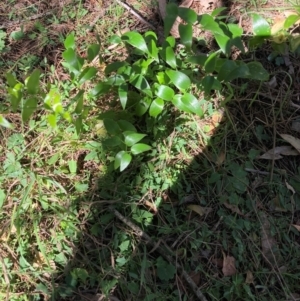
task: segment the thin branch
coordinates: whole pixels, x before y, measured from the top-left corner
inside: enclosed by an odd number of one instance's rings
[[[125,217],[119,212],[111,206],[109,206],[109,210],[120,220],[134,231],[135,231],[138,236],[142,238],[146,239],[147,243],[157,250],[160,254],[163,257],[170,263],[175,266],[178,271],[181,272],[182,275],[190,287],[197,298],[201,301],[207,301],[206,297],[203,294],[192,279],[179,263],[174,260],[171,255],[167,254],[167,250],[171,253],[169,248],[166,249],[162,247],[157,245],[151,238],[151,237],[140,228],[129,220],[129,219]]]
[[[137,12],[131,7],[127,4],[123,2],[120,0],[115,0],[118,4],[122,6],[126,9],[127,9],[129,13],[130,13],[140,20],[141,22],[145,24],[153,30],[156,30],[156,28],[150,23],[146,20]]]

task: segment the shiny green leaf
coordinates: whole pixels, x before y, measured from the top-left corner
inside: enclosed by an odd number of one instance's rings
[[[231,60],[226,60],[220,69],[218,75],[218,80],[222,81],[227,79],[228,75],[238,67],[236,62]]]
[[[115,157],[114,166],[115,169],[121,168],[120,169],[121,172],[127,168],[130,163],[132,159],[131,155],[128,152],[124,151],[120,151],[120,153],[119,151]]]
[[[64,45],[66,49],[71,48],[71,49],[75,49],[76,45],[75,44],[75,36],[73,31],[72,33],[67,36],[64,42]]]
[[[198,21],[204,30],[208,30],[214,33],[215,34],[220,34],[220,35],[224,34],[223,30],[220,28],[219,24],[215,21],[213,17],[207,14],[204,14],[198,17]]]
[[[78,82],[80,85],[89,80],[93,79],[97,73],[97,69],[94,67],[87,67],[80,73],[79,78],[79,82]]]
[[[93,44],[89,46],[87,50],[87,57],[89,62],[91,62],[99,55],[100,49],[100,45],[98,44]]]
[[[219,7],[215,9],[211,12],[210,16],[211,15],[212,17],[216,17],[217,16],[222,12],[228,9],[226,8],[228,7]]]
[[[135,31],[130,31],[132,32],[128,32],[123,35],[122,35],[121,39],[129,44],[145,53],[148,53],[148,48],[144,39],[142,35],[139,33]]]
[[[299,20],[300,20],[300,15],[291,15],[287,17],[284,23],[284,29],[287,29],[292,26]]]
[[[15,88],[14,87],[17,83],[17,81],[15,77],[15,76],[8,72],[7,74],[6,72],[6,79],[8,83],[8,84],[11,88]]]
[[[149,84],[145,77],[141,75],[137,74],[131,79],[130,83],[139,90],[149,96],[152,97],[152,92]]]
[[[221,34],[215,33],[214,38],[215,36],[216,41],[223,53],[229,55],[230,53],[231,46],[230,42],[230,38],[223,33],[224,34]]]
[[[186,60],[187,62],[197,65],[204,66],[206,61],[208,58],[209,57],[205,54],[198,54],[200,55],[192,56],[188,57]]]
[[[36,111],[37,105],[37,99],[33,97],[26,99],[23,104],[22,111],[22,118],[23,122],[27,122],[35,111]]]
[[[155,94],[160,98],[164,100],[170,101],[174,97],[175,93],[173,89],[167,86],[163,85],[157,85],[155,90]]]
[[[105,94],[110,90],[111,87],[112,86],[104,82],[101,82],[97,84],[90,92],[93,96],[99,96]]]
[[[167,37],[170,33],[172,27],[178,15],[178,6],[174,3],[168,3],[166,9],[167,14],[166,15],[164,18],[164,36]]]
[[[141,116],[145,114],[149,108],[151,104],[152,100],[150,99],[152,98],[146,97],[142,99],[136,104],[135,108],[135,112],[137,116]]]
[[[182,100],[182,95],[177,94],[173,97],[172,101],[173,105],[180,110],[185,112],[187,113],[191,113],[191,111]]]
[[[197,20],[197,13],[193,10],[189,8],[183,7],[178,7],[178,13],[179,17],[185,21],[187,23],[191,25],[193,25]]]
[[[118,120],[118,124],[121,130],[124,131],[128,131],[135,132],[137,131],[133,124],[125,120]]]
[[[200,105],[200,103],[197,98],[194,95],[187,93],[183,95],[181,99],[183,104],[184,104],[186,108],[188,108],[191,112],[196,114],[197,115],[201,117],[203,117],[203,111]]]
[[[271,29],[269,24],[268,23],[261,15],[257,14],[252,14],[252,21],[253,31],[254,35],[258,36],[262,36],[267,37],[271,35]]]
[[[146,144],[140,143],[136,143],[138,144],[133,145],[130,150],[133,155],[135,155],[148,151],[152,149],[151,146],[150,146]]]
[[[192,46],[193,32],[192,25],[188,24],[184,25],[185,24],[180,24],[179,27],[179,33],[181,41],[181,43],[185,46],[188,51],[190,51]]]
[[[70,70],[68,71],[75,73],[73,74],[77,75],[79,74],[84,62],[82,58],[78,57],[74,49],[70,48],[69,48],[63,52],[62,56],[65,61],[61,64],[68,69]]]
[[[131,147],[132,146],[141,140],[146,136],[146,134],[142,134],[130,131],[127,131],[123,132],[125,139],[124,141],[126,145]]]
[[[129,65],[125,62],[118,61],[111,63],[107,65],[104,72],[105,72],[105,75],[107,75],[118,70],[120,68],[124,66]]]
[[[173,84],[180,90],[186,90],[190,87],[191,83],[191,81],[189,77],[185,74],[183,72],[171,70],[167,70],[166,73],[167,75],[170,79]]]
[[[47,120],[50,126],[54,129],[57,127],[57,118],[55,114],[50,114],[47,116]]]
[[[117,122],[111,119],[107,118],[103,120],[104,125],[107,132],[112,135],[116,135],[121,133],[121,130]]]
[[[216,61],[219,55],[219,52],[217,51],[212,53],[211,53],[207,59],[204,65],[205,70],[207,73],[211,73],[215,71],[215,69]]]
[[[71,174],[75,174],[77,170],[77,161],[73,160],[69,160],[68,162],[68,166]]]
[[[6,198],[6,194],[4,190],[2,189],[0,189],[0,209],[2,209],[4,202]],[[1,126],[1,122],[0,124]]]
[[[125,82],[124,84],[121,84],[118,88],[118,93],[121,105],[124,110],[126,107],[127,102],[128,98],[128,86]]]
[[[106,84],[112,86],[118,86],[124,83],[125,81],[124,77],[120,75],[116,74],[111,76],[107,79]]]
[[[77,98],[77,103],[75,109],[75,113],[77,114],[81,114],[83,109],[84,101],[84,93],[80,93],[78,99]]]
[[[1,113],[0,116],[0,126],[1,126],[12,129],[15,127],[8,121],[7,120]]]
[[[153,117],[155,117],[159,115],[162,111],[164,107],[164,101],[162,99],[158,98],[154,99],[156,100],[153,100],[149,109],[149,115]]]
[[[173,49],[169,46],[166,47],[161,50],[160,54],[164,61],[165,60],[168,65],[173,68],[176,69],[177,67],[176,57]]]
[[[26,83],[27,91],[29,94],[36,95],[39,90],[40,72],[40,70],[36,69],[30,76],[28,79]]]
[[[251,62],[247,64],[248,69],[249,67],[249,71],[250,75],[247,77],[249,78],[262,81],[267,81],[269,78],[269,74],[265,68],[263,67],[261,63],[257,62]]]

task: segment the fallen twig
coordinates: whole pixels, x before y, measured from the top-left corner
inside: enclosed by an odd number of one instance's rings
[[[197,298],[201,301],[207,301],[206,297],[203,294],[192,279],[179,263],[174,260],[171,255],[167,254],[166,250],[170,253],[170,249],[164,249],[163,247],[157,245],[151,238],[151,237],[140,228],[129,220],[129,219],[125,217],[119,212],[111,206],[109,206],[109,210],[119,219],[125,224],[135,231],[138,236],[145,239],[149,245],[150,245],[154,248],[155,247],[157,252],[159,252],[161,256],[165,258],[169,263],[173,264],[176,268],[182,275],[190,287]]]
[[[150,23],[146,20],[137,12],[131,7],[127,4],[123,2],[120,0],[115,0],[115,1],[126,9],[127,9],[129,13],[130,13],[140,20],[140,21],[148,26],[153,30],[156,30],[156,28]]]
[[[255,173],[263,175],[269,175],[270,173],[271,172],[267,172],[254,169],[249,168],[245,168],[245,171],[253,173]]]

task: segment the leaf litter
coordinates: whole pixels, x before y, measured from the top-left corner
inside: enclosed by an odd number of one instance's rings
[[[259,157],[259,159],[274,160],[282,159],[284,155],[285,156],[296,156],[300,155],[300,153],[295,149],[290,146],[278,146],[268,151]]]
[[[235,264],[235,258],[232,256],[227,256],[223,251],[223,266],[222,270],[223,274],[225,277],[230,276],[232,276],[236,274],[237,272]]]

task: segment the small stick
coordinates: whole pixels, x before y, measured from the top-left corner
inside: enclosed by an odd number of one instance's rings
[[[270,173],[271,172],[267,172],[253,169],[249,168],[245,168],[245,171],[259,174],[264,175],[269,175]]]
[[[109,210],[119,219],[125,224],[135,231],[138,236],[143,238],[146,239],[147,243],[153,247],[156,247],[156,249],[160,254],[163,257],[170,263],[174,265],[178,271],[180,271],[182,275],[190,287],[197,298],[201,301],[207,301],[206,297],[203,294],[192,279],[188,274],[182,267],[178,262],[174,261],[171,255],[167,254],[165,249],[160,246],[156,246],[158,245],[151,239],[151,237],[140,228],[136,225],[132,223],[132,222],[111,206],[108,206]]]
[[[123,2],[120,0],[115,0],[115,1],[129,11],[129,13],[130,13],[140,20],[140,21],[148,26],[153,30],[156,30],[156,28],[150,23],[146,20],[138,13],[131,7],[127,4]]]

